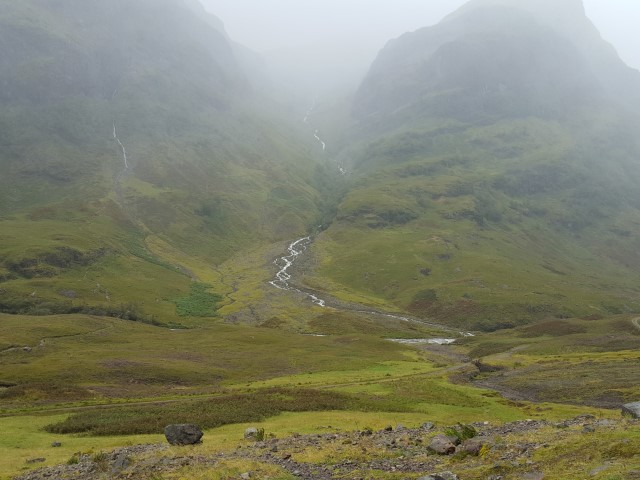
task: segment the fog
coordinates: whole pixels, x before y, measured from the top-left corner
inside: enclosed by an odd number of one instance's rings
[[[438,23],[442,18],[464,4],[467,0],[201,0],[205,7],[224,21],[227,32],[234,40],[262,54],[279,73],[285,72],[292,86],[306,83],[309,89],[341,87],[356,83],[388,40],[395,38],[406,32]],[[640,2],[636,0],[583,0],[587,14],[607,41],[613,44],[624,61],[635,68],[640,69],[640,36],[636,26],[640,24]],[[286,80],[275,76],[278,83]]]

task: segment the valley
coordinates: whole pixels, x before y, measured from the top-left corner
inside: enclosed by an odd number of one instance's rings
[[[277,85],[288,73],[230,38],[221,21],[195,0],[121,0],[99,4],[78,0],[0,0],[0,41],[7,53],[0,61],[0,427],[0,479],[247,479],[513,480],[640,479],[639,419],[621,416],[620,407],[640,400],[640,194],[640,73],[624,64],[586,15],[581,1],[473,0],[439,22],[386,42],[364,77],[346,88],[332,90],[318,83]],[[204,431],[203,444],[169,447],[163,435],[165,425],[194,423]],[[440,433],[459,444],[443,454],[431,445]]]

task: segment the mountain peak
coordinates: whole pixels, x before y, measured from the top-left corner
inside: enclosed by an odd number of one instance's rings
[[[527,11],[539,19],[544,19],[544,23],[550,23],[563,22],[568,20],[573,21],[582,17],[586,20],[586,11],[582,0],[471,0],[446,18],[454,18],[460,14],[465,13],[476,8],[492,6],[505,6],[512,7]]]
[[[476,118],[487,114],[503,116],[535,115],[550,116],[561,115],[575,107],[582,107],[602,101],[612,101],[640,110],[640,73],[624,64],[612,46],[603,40],[599,32],[587,16],[581,0],[472,0],[435,26],[424,28],[404,35],[388,44],[380,53],[363,83],[356,98],[354,114],[361,119],[373,115],[406,112],[413,116],[427,112],[431,115]]]

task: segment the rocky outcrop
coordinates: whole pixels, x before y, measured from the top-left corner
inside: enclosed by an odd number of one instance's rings
[[[622,414],[625,416],[630,416],[633,418],[640,418],[640,402],[632,402],[634,403],[629,403],[622,406]]]
[[[592,427],[595,432],[629,428],[636,425],[636,420],[622,420],[598,419],[591,416],[581,416],[559,423],[537,420],[520,421],[497,425],[482,422],[471,424],[478,432],[477,436],[461,443],[466,448],[476,441],[491,446],[488,458],[479,459],[470,455],[461,455],[452,465],[450,457],[431,454],[427,446],[431,428],[396,428],[374,431],[370,429],[351,432],[331,432],[303,435],[298,434],[283,438],[267,438],[261,441],[243,442],[232,450],[214,453],[198,448],[180,449],[178,454],[166,444],[126,447],[106,453],[79,454],[73,457],[73,462],[63,465],[43,468],[22,474],[16,480],[48,480],[62,478],[69,480],[124,480],[170,476],[191,468],[200,471],[214,470],[230,460],[237,460],[246,465],[259,464],[276,466],[294,477],[303,479],[326,480],[349,478],[368,478],[368,472],[387,472],[398,478],[418,478],[424,480],[453,480],[468,478],[467,472],[477,468],[480,463],[502,465],[526,465],[526,470],[519,472],[518,476],[507,476],[501,471],[487,477],[487,480],[539,478],[543,470],[536,463],[535,454],[541,448],[564,445],[571,438],[580,438],[583,427]],[[309,449],[334,451],[341,448],[355,449],[368,453],[357,460],[344,456],[331,463],[306,463],[296,454]],[[562,429],[563,437],[554,440],[553,435],[529,435],[550,428]],[[242,478],[262,478],[259,472],[245,471]],[[451,437],[440,436],[451,443]],[[455,466],[455,474],[447,470]],[[239,437],[243,430],[238,429]],[[573,437],[563,436],[570,433]]]
[[[164,430],[165,436],[168,442],[172,445],[191,445],[200,443],[203,436],[203,432],[197,425],[189,424],[176,424],[166,426]]]

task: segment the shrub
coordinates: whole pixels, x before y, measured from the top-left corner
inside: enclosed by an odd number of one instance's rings
[[[477,436],[477,431],[473,426],[469,425],[464,425],[459,423],[454,427],[450,427],[445,430],[445,434],[448,436],[455,437],[461,442]]]

